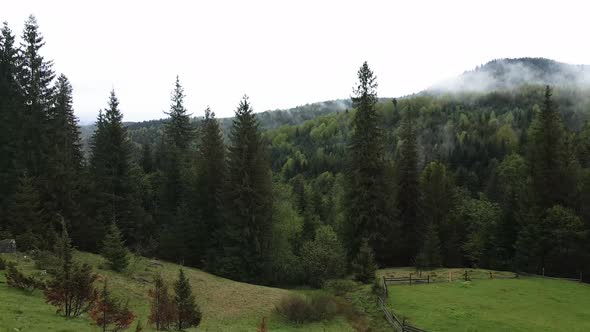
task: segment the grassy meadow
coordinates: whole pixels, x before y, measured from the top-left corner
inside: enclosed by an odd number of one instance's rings
[[[396,313],[400,319],[406,318],[412,325],[431,331],[469,332],[474,331],[505,331],[516,332],[534,331],[538,332],[551,331],[590,331],[590,285],[568,281],[547,279],[532,277],[515,279],[480,280],[412,285],[389,285],[388,307]]]
[[[238,282],[215,276],[196,269],[184,267],[186,274],[190,281],[194,294],[203,314],[202,324],[196,329],[190,329],[186,331],[256,331],[265,316],[270,331],[354,331],[346,319],[340,317],[330,321],[301,325],[293,325],[274,313],[275,305],[285,296],[293,291]],[[87,316],[68,320],[55,314],[56,308],[46,304],[41,290],[30,294],[8,287],[5,282],[4,271],[0,271],[0,332],[31,331],[99,331]],[[154,262],[144,258],[132,258],[130,266],[123,274],[99,268],[103,265],[103,259],[97,255],[79,252],[75,255],[77,260],[91,264],[99,275],[108,279],[114,294],[124,299],[129,299],[130,308],[142,322],[145,331],[152,331],[147,324],[147,317],[149,313],[148,290],[151,286],[152,277],[159,272],[170,283],[176,279],[180,266],[160,261]],[[40,273],[34,267],[34,262],[21,256],[1,254],[6,259],[18,262],[18,268],[27,273]],[[133,332],[137,319],[129,330]]]

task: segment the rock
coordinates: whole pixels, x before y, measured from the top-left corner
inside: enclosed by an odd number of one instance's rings
[[[6,239],[4,240],[0,240],[0,253],[15,253],[16,251],[16,241],[13,239]]]

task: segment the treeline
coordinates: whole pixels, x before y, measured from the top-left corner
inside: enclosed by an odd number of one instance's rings
[[[5,24],[0,42],[0,140],[2,144],[0,172],[0,237],[16,237],[20,250],[53,248],[63,215],[76,247],[97,253],[112,226],[120,230],[127,246],[138,253],[155,256],[201,268],[235,279],[263,283],[321,285],[326,279],[339,277],[351,272],[366,282],[376,266],[415,265],[421,269],[439,266],[471,266],[547,272],[564,275],[589,270],[590,128],[587,109],[580,110],[573,98],[581,98],[578,91],[560,90],[555,99],[550,88],[525,87],[520,90],[477,95],[421,96],[381,101],[376,97],[377,79],[366,63],[359,70],[350,110],[263,132],[247,96],[240,101],[227,135],[209,108],[202,120],[194,122],[184,105],[184,92],[178,77],[174,84],[170,107],[161,135],[143,136],[125,126],[115,91],[111,92],[104,109],[99,113],[87,158],[82,154],[79,130],[72,106],[72,89],[65,75],[55,78],[51,62],[41,56],[43,41],[33,16],[26,22],[20,47]]]

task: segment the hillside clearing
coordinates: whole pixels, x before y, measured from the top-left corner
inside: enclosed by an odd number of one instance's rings
[[[267,317],[268,326],[271,331],[353,331],[350,326],[342,317],[331,321],[297,326],[292,325],[273,313],[274,306],[286,295],[291,294],[290,290],[255,285],[224,279],[193,268],[183,267],[190,282],[204,318],[198,329],[190,329],[186,331],[255,331],[263,317]],[[45,303],[42,292],[36,291],[30,295],[7,286],[5,282],[4,271],[0,271],[0,332],[11,331],[96,331],[91,322],[86,316],[80,318],[67,320],[55,314],[55,308]],[[109,279],[109,285],[115,294],[123,298],[129,298],[130,307],[142,322],[146,331],[152,331],[147,325],[147,317],[149,313],[148,290],[151,286],[152,277],[159,272],[169,282],[176,280],[179,266],[175,264],[134,257],[128,269],[122,274],[98,268],[103,264],[102,258],[94,254],[79,252],[76,255],[77,260],[91,264],[97,273]],[[19,268],[27,273],[37,273],[32,260],[24,259],[20,256],[2,254],[2,257],[15,261],[18,256]]]

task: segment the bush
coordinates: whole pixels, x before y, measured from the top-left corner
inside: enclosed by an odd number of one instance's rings
[[[10,263],[12,264],[8,264],[8,268],[6,274],[6,279],[8,286],[23,290],[29,293],[33,292],[36,289],[44,289],[44,285],[42,282],[31,276],[27,276],[25,275],[17,269],[15,263]]]
[[[302,249],[301,257],[302,261],[302,266],[305,273],[308,284],[314,287],[321,287],[325,281],[331,278],[337,278],[343,276],[345,272],[346,260],[344,250],[336,234],[330,226],[321,226],[316,232],[314,240],[305,243]]]
[[[30,253],[34,261],[34,265],[36,269],[42,270],[46,270],[50,274],[55,274],[60,263],[58,257],[54,254],[52,252],[43,250],[38,252],[37,250]]]
[[[335,297],[326,295],[321,295],[312,297],[311,300],[299,295],[289,295],[281,300],[280,304],[275,308],[276,312],[290,322],[297,324],[302,324],[310,322],[315,322],[325,320],[330,320],[339,314],[339,306]]]
[[[344,279],[332,279],[334,280],[329,280],[324,283],[324,289],[328,290],[338,296],[342,296],[348,293],[354,291],[358,287],[358,283],[352,280]]]
[[[6,269],[6,265],[7,265],[6,261],[1,257],[0,258],[0,270],[2,270]]]
[[[353,270],[355,275],[355,279],[359,281],[364,283],[368,283],[372,282],[375,278],[375,272],[377,268],[374,258],[374,255],[372,250],[368,243],[367,239],[363,237],[361,246],[359,251],[352,264]]]

